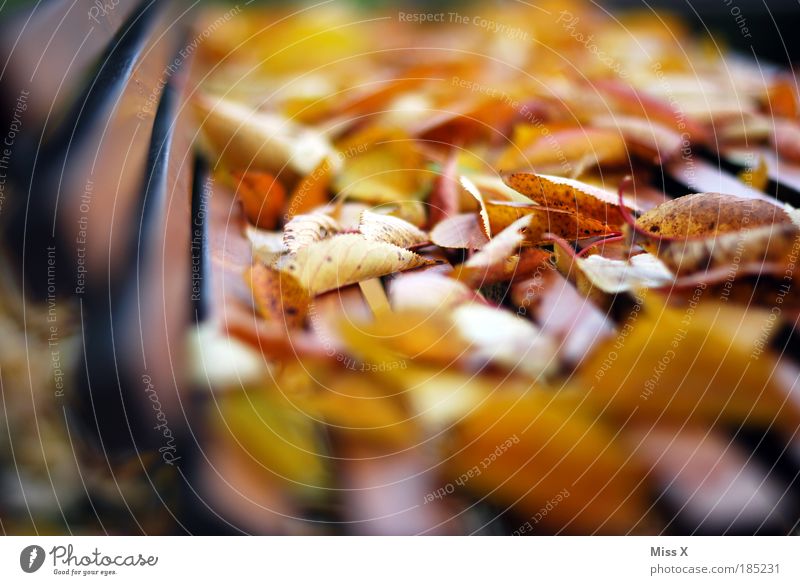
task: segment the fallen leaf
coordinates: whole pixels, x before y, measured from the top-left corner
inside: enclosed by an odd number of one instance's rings
[[[427,234],[410,223],[402,219],[390,215],[374,213],[370,211],[364,211],[361,216],[358,231],[369,240],[388,243],[403,248],[412,248],[421,246],[429,243],[430,239]]]
[[[533,216],[528,215],[517,220],[500,233],[464,263],[454,269],[453,277],[473,287],[478,287],[511,280],[528,277],[536,268],[549,262],[551,254],[543,250],[534,248],[518,252],[526,239],[526,232]]]
[[[499,365],[509,370],[534,378],[545,375],[557,366],[556,353],[557,349],[551,338],[540,331],[530,322],[504,310],[480,304],[469,304],[456,307],[453,311],[452,316],[456,331],[469,345],[469,359],[478,371],[488,363]]]
[[[372,241],[360,234],[342,234],[303,246],[294,254],[282,258],[278,266],[281,271],[293,275],[305,290],[312,296],[364,280],[426,265],[432,264],[433,262],[405,249],[386,243]]]
[[[459,421],[449,442],[451,456],[446,461],[451,477],[457,478],[477,465],[479,472],[464,487],[476,495],[488,494],[488,498],[502,506],[512,506],[533,526],[540,523],[545,530],[582,534],[597,533],[620,534],[629,533],[646,520],[648,506],[642,467],[629,457],[627,448],[615,437],[615,430],[607,427],[577,407],[577,396],[533,387],[521,395],[495,391]]]
[[[618,131],[630,152],[648,162],[659,165],[671,160],[680,155],[683,142],[681,135],[676,131],[655,121],[632,116],[618,115],[609,115],[593,118],[591,122],[594,127]]]
[[[254,301],[262,316],[270,321],[283,323],[288,327],[298,327],[302,325],[308,312],[309,296],[304,289],[291,274],[284,273],[256,262],[249,270],[246,275],[246,279],[253,293]]]
[[[338,222],[329,215],[322,213],[314,213],[296,216],[285,225],[283,239],[284,245],[289,252],[294,253],[309,245],[333,236],[343,231]]]
[[[249,225],[245,229],[246,235],[252,246],[253,257],[257,259],[267,266],[272,265],[282,254],[287,252],[288,250],[284,244],[284,239],[283,232],[279,231],[271,231],[261,230]]]
[[[327,203],[329,199],[329,189],[332,181],[334,165],[329,158],[326,158],[310,173],[300,179],[292,192],[287,209],[287,216],[289,220],[297,215],[307,213]]]
[[[634,292],[642,288],[656,288],[668,286],[675,280],[675,276],[660,259],[649,253],[633,255],[629,261],[608,259],[597,254],[582,258],[576,258],[577,266],[593,286],[608,294],[615,294],[625,292]]]
[[[574,180],[557,177],[527,173],[514,173],[504,177],[504,181],[512,188],[527,196],[540,205],[554,209],[559,209],[579,214],[584,217],[594,219],[613,227],[622,226],[626,221],[619,209],[617,196],[605,190]],[[638,211],[637,205],[628,199],[624,202],[629,209]]]
[[[682,238],[723,233],[762,226],[792,222],[789,214],[779,206],[763,200],[751,199],[717,193],[699,193],[670,200],[643,214],[636,220],[636,224],[642,231],[669,238]]]
[[[307,175],[326,159],[333,161],[339,160],[327,138],[310,128],[299,125],[277,114],[257,111],[235,102],[199,94],[193,103],[201,117],[200,124],[203,133],[219,156],[239,166],[246,165],[278,175],[288,168],[301,175]]]
[[[599,128],[589,127],[561,130],[540,135],[531,144],[525,145],[515,144],[508,148],[497,162],[495,166],[506,171],[524,168],[534,170],[539,173],[556,173],[562,175],[577,176],[590,167],[607,164],[613,166],[622,165],[630,162],[624,139],[618,131]]]
[[[426,188],[433,175],[427,170],[425,161],[414,140],[405,136],[399,135],[362,150],[356,150],[354,155],[344,159],[343,167],[335,179],[336,191],[343,197],[373,204],[399,202],[420,198],[427,192]]]
[[[442,221],[434,227],[430,234],[431,241],[436,245],[444,248],[467,249],[481,249],[489,240],[483,228],[477,215],[473,213],[455,215]]]
[[[486,201],[483,195],[469,178],[461,176],[461,182],[464,187],[477,201],[480,207],[480,215],[486,235],[490,237],[505,229],[526,215],[530,218],[526,224],[526,241],[535,244],[547,241],[544,234],[552,233],[565,238],[576,240],[612,233],[610,228],[604,223],[577,213],[530,203]]]
[[[236,193],[243,206],[246,215],[250,222],[262,229],[270,230],[275,228],[286,203],[286,193],[282,184],[271,174],[261,171],[233,172],[238,182]]]
[[[391,280],[389,284],[389,298],[393,310],[403,312],[411,312],[430,313],[441,310],[445,311],[461,304],[472,302],[485,302],[479,294],[461,282],[440,274],[426,271],[402,274]]]

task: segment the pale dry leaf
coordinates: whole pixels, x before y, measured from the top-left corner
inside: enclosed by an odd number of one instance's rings
[[[465,213],[450,217],[438,223],[431,231],[430,236],[432,243],[443,248],[466,249],[480,249],[490,240],[481,226],[479,217],[473,213]]]
[[[470,344],[471,354],[474,366],[481,369],[486,363],[492,363],[521,374],[535,378],[546,374],[557,365],[556,355],[557,348],[554,342],[529,321],[525,320],[506,310],[491,307],[486,305],[470,304],[454,308],[452,319],[460,336]]]
[[[389,283],[389,298],[393,310],[400,312],[418,311],[423,312],[432,312],[440,310],[446,310],[461,304],[473,302],[485,302],[481,296],[460,281],[429,271],[411,273],[400,275]]]
[[[389,243],[402,248],[412,248],[421,246],[429,243],[430,239],[426,233],[405,220],[390,215],[374,213],[366,209],[361,215],[358,231],[368,239],[379,242]]]
[[[283,257],[277,267],[283,272],[293,275],[305,289],[312,296],[363,280],[432,264],[434,262],[414,253],[391,244],[369,240],[361,234],[342,234],[304,246],[294,254]]]
[[[633,292],[642,288],[656,288],[667,286],[674,281],[675,277],[665,264],[654,255],[647,253],[643,253],[631,257],[630,261],[616,260],[606,258],[597,254],[584,258],[576,259],[577,265],[590,282],[605,293],[612,294],[626,292]]]
[[[257,111],[238,103],[224,99],[201,95],[195,99],[194,104],[202,118],[201,127],[205,136],[215,150],[225,159],[240,165],[244,164],[278,174],[288,167],[301,175],[308,175],[327,158],[337,165],[340,160],[329,141],[323,134],[294,122],[278,114]]]
[[[297,215],[286,224],[283,237],[284,245],[289,252],[295,253],[306,246],[333,236],[341,232],[342,228],[337,220],[326,214],[317,212],[309,214]]]
[[[266,265],[272,265],[283,254],[289,251],[285,245],[283,233],[279,231],[268,231],[259,229],[248,224],[245,229],[246,235],[252,246],[254,258],[259,260]]]

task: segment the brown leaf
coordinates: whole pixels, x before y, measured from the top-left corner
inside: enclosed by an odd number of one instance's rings
[[[254,301],[262,316],[267,320],[279,323],[283,323],[288,327],[298,327],[302,325],[308,312],[309,297],[305,290],[291,274],[279,272],[260,263],[255,263],[248,271],[245,277],[253,293]]]
[[[681,197],[664,203],[640,216],[636,221],[637,227],[656,236],[681,238],[723,233],[779,223],[791,223],[791,217],[780,207],[767,201],[752,199],[717,193],[701,193]]]
[[[535,244],[546,242],[545,234],[551,233],[569,240],[576,240],[612,234],[612,229],[604,223],[590,217],[564,210],[550,208],[532,204],[511,203],[488,201],[485,205],[485,210],[489,220],[490,228],[492,233],[497,233],[505,229],[522,217],[529,217],[525,241]]]
[[[287,215],[290,220],[297,215],[307,213],[327,203],[329,199],[329,192],[334,166],[327,157],[311,172],[298,181],[291,195],[287,210]]]
[[[617,195],[596,187],[574,180],[530,173],[514,173],[504,177],[504,181],[512,188],[527,196],[540,205],[554,209],[559,209],[579,214],[584,217],[594,219],[614,227],[622,226],[625,222],[624,218],[619,209]],[[626,205],[629,209],[638,210],[636,204],[627,199]]]
[[[764,226],[697,238],[643,242],[643,247],[653,249],[655,254],[678,276],[705,271],[712,271],[719,268],[730,268],[730,278],[742,275],[764,272],[780,272],[792,262],[792,254],[796,255],[800,242],[800,228],[790,223]]]
[[[275,228],[283,211],[286,200],[286,193],[282,184],[271,174],[260,171],[237,171],[232,174],[238,181],[236,193],[243,206],[245,214],[250,222],[262,229],[270,230]]]
[[[547,241],[544,237],[549,232],[571,240],[610,234],[611,230],[604,223],[573,212],[539,205],[513,202],[487,201],[471,180],[462,176],[461,181],[465,189],[476,199],[480,206],[480,214],[486,234],[490,237],[500,232],[524,216],[529,216],[530,220],[526,225],[526,241],[535,244]]]

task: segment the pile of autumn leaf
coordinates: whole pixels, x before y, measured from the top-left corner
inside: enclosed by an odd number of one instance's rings
[[[564,28],[526,13],[497,14],[534,34],[581,71],[575,75],[534,43],[521,49],[478,30],[434,31],[378,22],[365,25],[346,12],[294,15],[262,37],[277,15],[239,19],[204,48],[209,72],[195,101],[206,147],[218,159],[216,200],[231,196],[212,228],[247,244],[234,259],[220,242],[213,251],[219,278],[243,278],[248,288],[221,287],[218,316],[226,330],[263,354],[269,369],[252,389],[223,396],[216,434],[225,470],[265,498],[258,516],[242,511],[257,531],[306,531],[293,520],[309,510],[362,532],[467,532],[484,521],[475,502],[508,510],[521,526],[566,490],[537,526],[536,532],[660,532],[669,523],[650,503],[685,462],[668,458],[661,435],[717,450],[718,462],[738,454],[711,426],[719,424],[773,426],[790,438],[800,419],[782,372],[792,371],[768,346],[781,321],[792,322],[800,303],[795,266],[800,242],[795,210],[772,200],[705,192],[672,200],[648,185],[659,167],[680,159],[686,146],[738,150],[772,144],[780,155],[797,158],[798,111],[784,79],[729,74],[723,62],[658,20],[636,17],[616,36],[601,17],[576,4],[569,7],[633,76],[625,81],[610,76]],[[428,62],[410,49],[360,52],[393,43],[400,47],[444,47]],[[659,77],[631,51],[646,37]],[[495,94],[466,90],[453,77],[500,89]],[[669,100],[657,92],[668,76]],[[341,33],[349,25],[364,34]]]

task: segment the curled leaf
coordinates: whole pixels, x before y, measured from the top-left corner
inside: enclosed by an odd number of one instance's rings
[[[545,242],[545,234],[552,233],[568,239],[575,240],[607,234],[611,232],[610,228],[602,222],[571,211],[530,203],[487,201],[472,181],[466,177],[461,177],[462,186],[478,201],[480,208],[479,212],[485,232],[489,237],[507,228],[522,217],[529,216],[530,218],[526,224],[526,242],[535,243]]]
[[[429,243],[429,235],[410,223],[400,218],[384,214],[375,213],[365,210],[361,215],[358,231],[369,240],[388,243],[403,248],[413,248]]]
[[[360,234],[342,234],[303,246],[295,254],[281,258],[278,267],[281,271],[292,275],[311,296],[363,280],[432,264],[433,262],[405,249],[387,243],[373,241]]]
[[[342,229],[337,221],[329,215],[322,213],[314,213],[296,216],[285,225],[283,239],[284,245],[290,252],[295,253],[302,248],[340,233]]]

